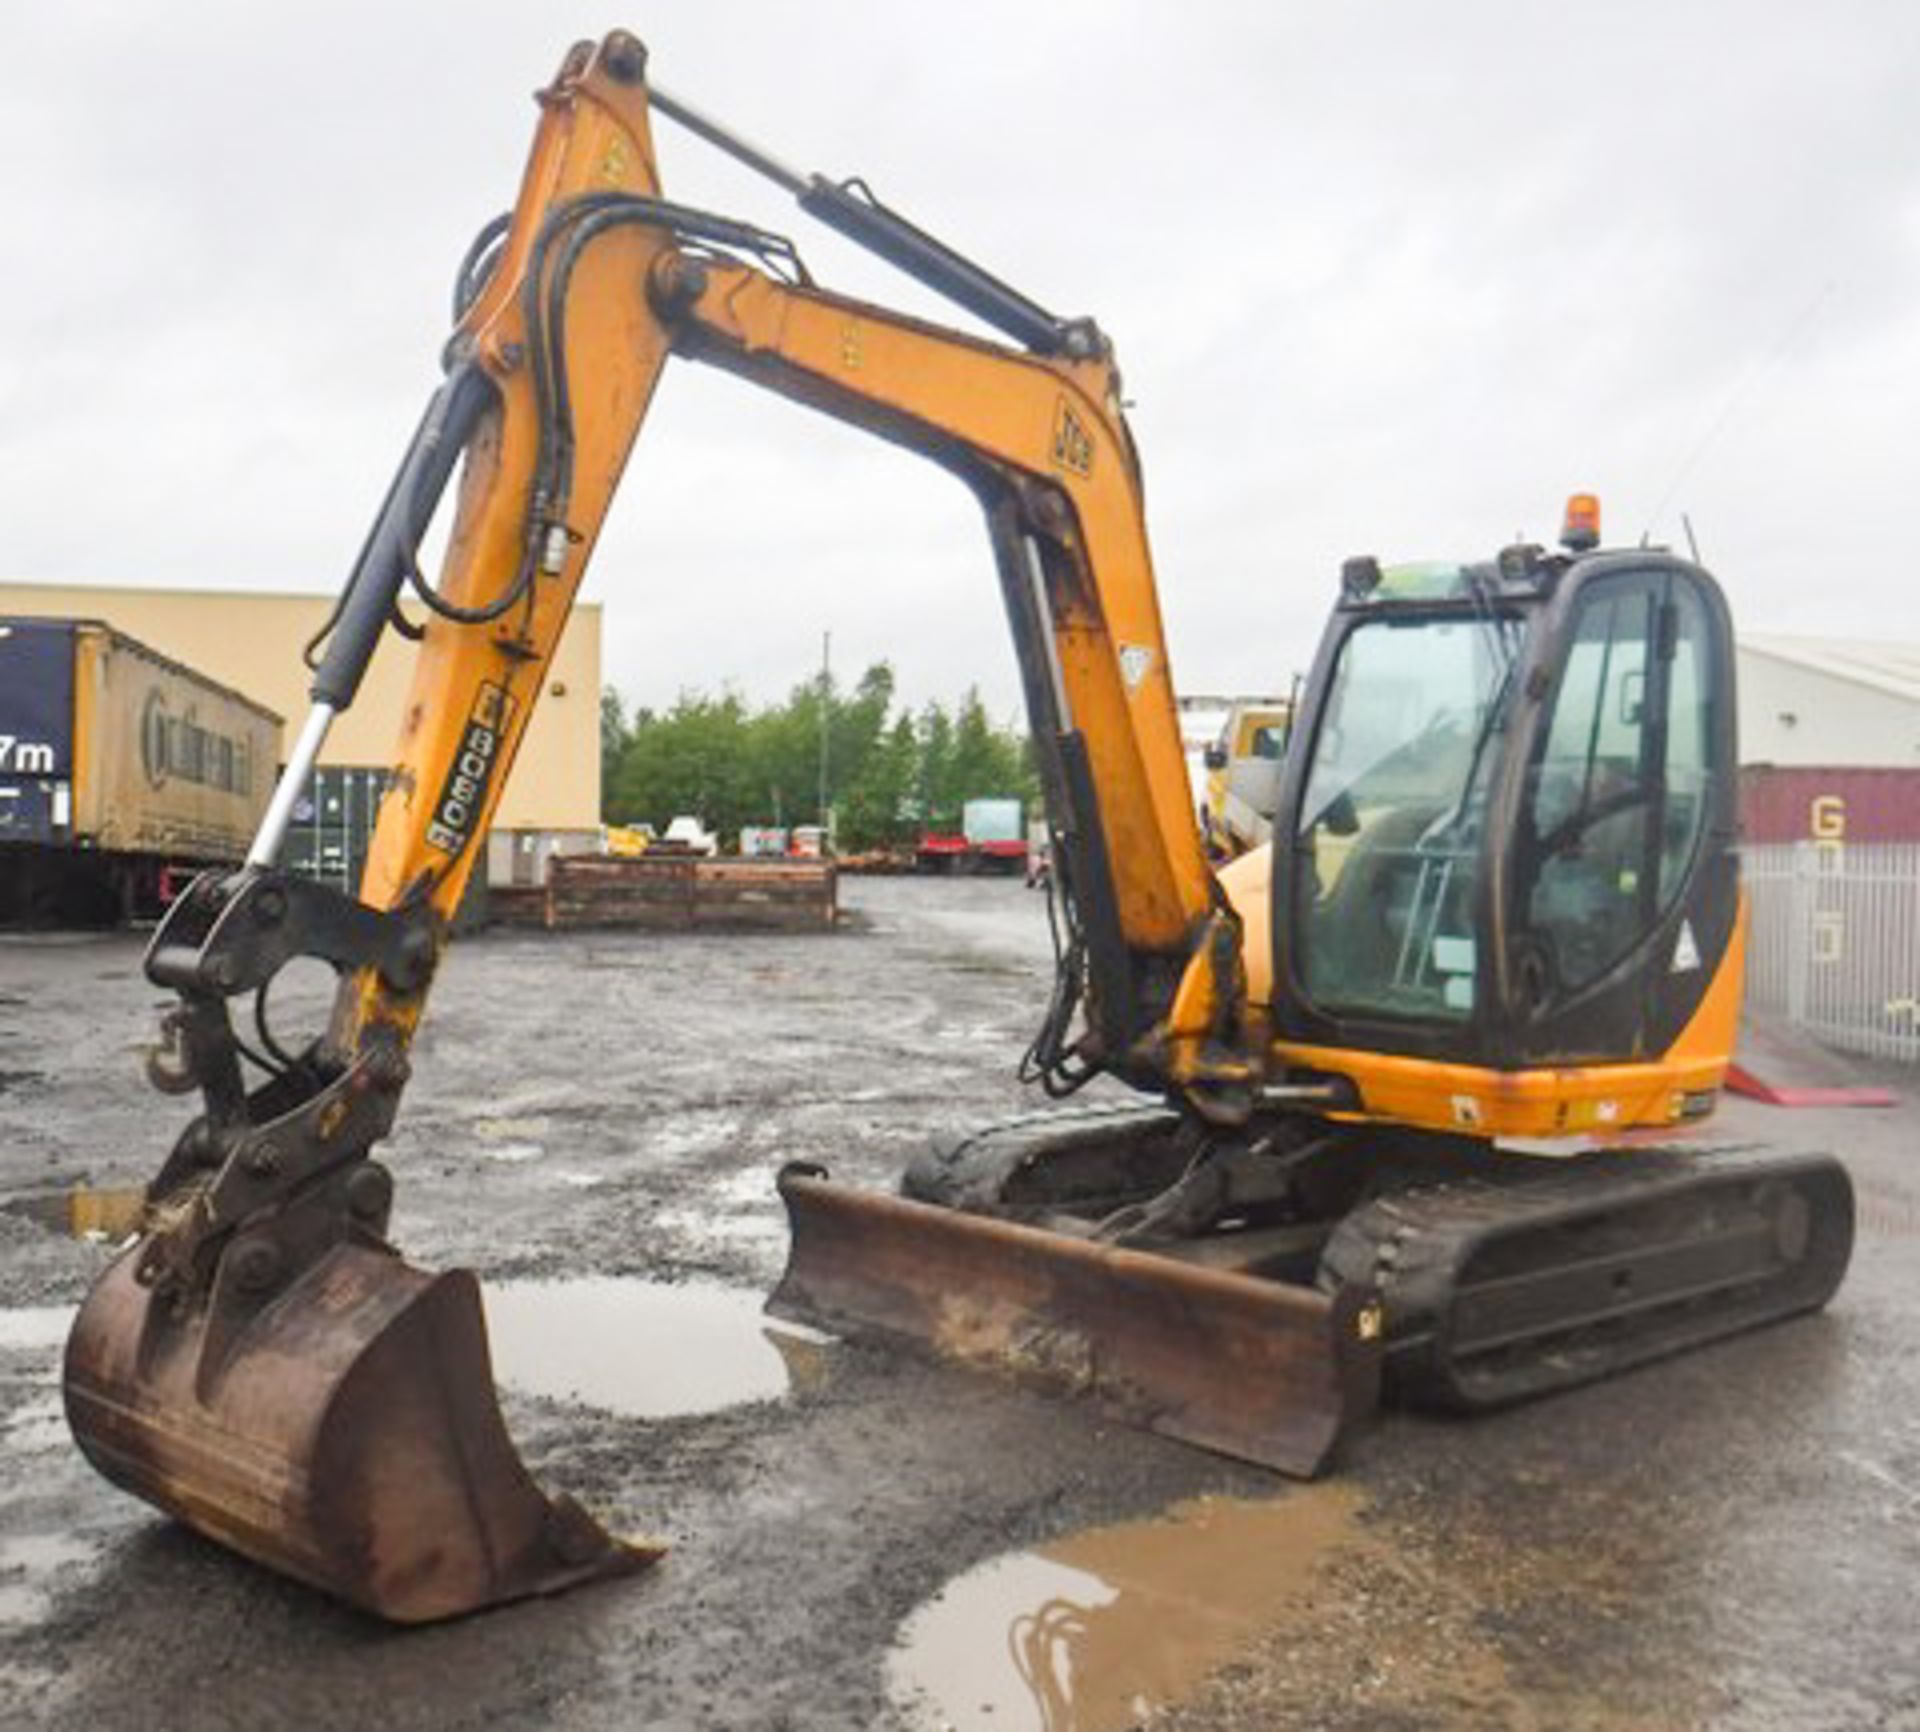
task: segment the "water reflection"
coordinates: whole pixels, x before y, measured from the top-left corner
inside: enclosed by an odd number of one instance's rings
[[[1202,1499],[1177,1506],[1164,1518],[1084,1531],[1024,1554],[993,1560],[953,1582],[909,1620],[889,1668],[895,1700],[929,1726],[1051,1732],[1118,1732],[1185,1695],[1309,1591],[1318,1565],[1351,1536],[1361,1499],[1350,1486],[1312,1487],[1275,1500]]]
[[[821,1373],[824,1336],[794,1325],[768,1322],[760,1293],[708,1283],[668,1283],[621,1277],[593,1277],[567,1281],[484,1284],[483,1296],[497,1379],[510,1388],[648,1419],[693,1414],[783,1396]]]

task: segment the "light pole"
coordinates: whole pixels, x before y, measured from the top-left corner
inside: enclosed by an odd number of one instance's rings
[[[830,651],[831,633],[824,630],[819,692],[819,710],[820,714],[818,810],[824,848],[830,827],[828,811],[829,758],[830,750]]]

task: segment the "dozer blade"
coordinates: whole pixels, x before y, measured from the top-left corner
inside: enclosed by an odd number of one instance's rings
[[[779,1178],[792,1232],[788,1269],[767,1307],[774,1314],[841,1332],[881,1332],[930,1347],[943,1356],[1093,1398],[1119,1418],[1164,1435],[1300,1477],[1317,1474],[1349,1426],[1375,1407],[1380,1375],[1380,1313],[1370,1294],[1353,1287],[1331,1295],[991,1218],[834,1185],[819,1168],[795,1164]]]
[[[548,1500],[533,1483],[507,1435],[494,1392],[478,1285],[470,1271],[431,1275],[380,1251],[337,1243],[262,1306],[232,1317],[233,1296],[220,1286],[184,1318],[135,1280],[137,1244],[104,1272],[75,1320],[65,1359],[68,1422],[87,1457],[108,1478],[217,1541],[380,1616],[406,1624],[433,1620],[643,1567],[663,1548],[617,1541],[568,1499]]]

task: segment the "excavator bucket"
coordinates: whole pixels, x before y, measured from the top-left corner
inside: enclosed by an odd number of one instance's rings
[[[469,1271],[432,1275],[380,1251],[341,1242],[257,1307],[223,1283],[184,1316],[136,1280],[137,1244],[105,1271],[79,1313],[68,1343],[64,1378],[68,1419],[83,1452],[106,1477],[215,1540],[382,1617],[407,1624],[430,1621],[644,1567],[664,1548],[615,1540],[570,1499],[549,1500],[534,1484],[507,1435],[494,1392],[478,1283]]]
[[[791,1228],[789,1267],[767,1306],[776,1315],[843,1333],[879,1332],[929,1347],[941,1356],[1091,1398],[1117,1417],[1160,1434],[1303,1478],[1320,1472],[1347,1429],[1377,1403],[1381,1363],[1381,1314],[1370,1294],[1352,1287],[1332,1295],[1006,1221],[832,1184],[819,1168],[796,1164],[779,1178]]]

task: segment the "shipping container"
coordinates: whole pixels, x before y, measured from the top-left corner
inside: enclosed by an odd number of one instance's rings
[[[289,869],[317,879],[347,893],[357,895],[378,814],[379,805],[392,779],[390,770],[348,766],[321,766],[315,770],[311,783],[294,804],[282,861]]]
[[[1750,765],[1740,771],[1742,840],[1757,845],[1811,841],[1824,844],[1920,842],[1920,768],[1825,767]]]
[[[242,859],[272,794],[282,721],[274,712],[96,621],[0,618],[0,918],[98,922],[157,912],[184,879],[202,867]]]

